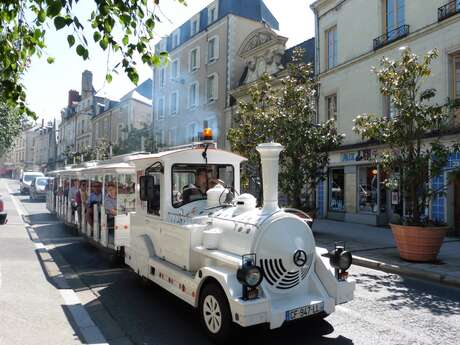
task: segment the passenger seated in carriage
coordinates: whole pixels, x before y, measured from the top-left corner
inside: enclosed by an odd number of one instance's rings
[[[102,186],[101,182],[95,182],[91,181],[91,191],[90,195],[88,199],[87,208],[87,223],[89,223],[92,227],[93,223],[94,215],[93,207],[95,204],[100,205],[102,201]]]
[[[111,182],[107,184],[107,192],[104,198],[104,206],[107,219],[107,226],[109,238],[113,243],[114,234],[115,218],[114,218],[117,214],[117,189],[114,183]]]

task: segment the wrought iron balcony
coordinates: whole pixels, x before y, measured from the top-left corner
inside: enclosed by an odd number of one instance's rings
[[[384,46],[404,37],[408,35],[409,33],[409,25],[403,25],[390,31],[374,39],[373,44],[373,49],[375,50],[379,49]]]
[[[457,0],[448,3],[438,8],[438,20],[439,22],[448,18],[458,13],[460,13],[460,2]]]

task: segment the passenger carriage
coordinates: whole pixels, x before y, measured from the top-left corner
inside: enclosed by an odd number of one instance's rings
[[[116,195],[117,201],[94,197],[95,203],[82,212],[82,232],[93,241],[124,254],[125,262],[139,275],[154,282],[198,309],[204,329],[212,340],[223,342],[227,340],[235,323],[245,327],[264,323],[275,329],[295,319],[316,315],[321,316],[332,314],[336,305],[352,300],[355,286],[347,271],[351,264],[351,254],[339,246],[331,253],[316,247],[312,232],[306,220],[299,217],[290,209],[281,209],[278,205],[278,161],[282,146],[274,143],[258,145],[262,163],[263,207],[256,207],[257,201],[251,194],[240,194],[240,165],[246,159],[233,153],[217,149],[209,141],[191,147],[152,154],[142,154],[115,158],[107,162],[98,162],[79,171],[60,171],[55,174],[55,183],[59,190],[70,184],[73,173],[88,181],[86,193],[98,193]],[[58,193],[56,202],[57,216],[65,219],[65,207],[59,206],[69,202]],[[115,213],[110,220],[107,212],[114,209]],[[88,221],[89,212],[93,212],[92,221]]]

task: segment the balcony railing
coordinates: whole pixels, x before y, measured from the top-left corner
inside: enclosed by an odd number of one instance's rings
[[[448,3],[438,8],[438,21],[441,21],[446,19],[458,13],[460,13],[460,2],[459,0],[455,0]]]
[[[403,25],[390,31],[374,39],[373,44],[373,49],[375,50],[379,49],[384,46],[404,37],[408,35],[409,33],[409,25]]]

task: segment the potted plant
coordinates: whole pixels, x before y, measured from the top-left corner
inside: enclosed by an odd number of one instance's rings
[[[458,149],[458,143],[447,142],[444,135],[446,127],[450,124],[450,114],[448,106],[436,104],[433,100],[436,94],[436,89],[423,89],[423,83],[431,74],[430,64],[438,55],[436,50],[431,51],[420,58],[407,48],[402,48],[402,55],[398,60],[382,59],[380,69],[374,69],[380,85],[380,92],[388,99],[390,114],[386,117],[367,114],[356,117],[354,130],[366,139],[375,141],[385,146],[378,158],[383,169],[390,177],[385,183],[399,186],[404,211],[402,215],[392,220],[390,225],[402,259],[413,261],[435,261],[448,227],[434,219],[430,219],[427,212],[429,201],[443,193],[445,186],[433,188],[432,180],[444,172],[450,154]]]

